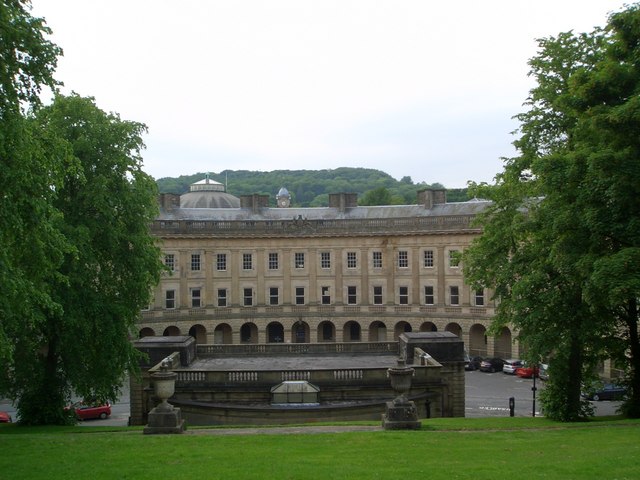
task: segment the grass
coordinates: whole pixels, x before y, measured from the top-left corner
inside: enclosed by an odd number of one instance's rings
[[[470,419],[426,419],[420,431],[387,431],[310,434],[270,434],[267,426],[261,435],[211,435],[206,433],[178,435],[143,435],[140,428],[116,427],[47,427],[31,428],[8,425],[0,425],[0,479],[156,479],[160,478],[243,479],[426,479],[588,479],[592,478],[625,479],[640,479],[640,421],[606,418],[586,423],[560,424],[541,418],[476,418]]]

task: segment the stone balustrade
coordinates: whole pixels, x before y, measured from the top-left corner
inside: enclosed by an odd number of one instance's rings
[[[248,220],[244,221],[232,220],[157,220],[151,223],[151,233],[162,235],[180,235],[239,236],[245,237],[260,236],[307,235],[311,233],[332,235],[377,234],[382,230],[404,233],[431,231],[459,231],[466,229],[479,232],[479,228],[471,224],[476,215],[449,215],[447,216],[433,216],[379,219],[315,219],[300,221],[295,219],[285,220]]]
[[[351,342],[349,343],[299,343],[241,344],[215,344],[197,345],[197,358],[209,358],[219,356],[224,357],[235,356],[258,355],[264,356],[289,354],[296,355],[303,353],[314,354],[342,354],[346,353],[361,354],[398,354],[398,342]]]
[[[352,385],[355,381],[359,385],[388,384],[387,373],[387,367],[366,369],[361,368],[343,369],[293,370],[279,370],[263,371],[249,370],[237,371],[187,370],[178,369],[174,370],[177,374],[176,385],[176,395],[180,397],[182,393],[201,386],[224,385],[225,387],[249,385],[255,387],[276,385],[284,381],[303,380],[319,386],[327,386]],[[424,365],[416,370],[416,386],[421,385],[437,373],[429,371],[430,367],[439,370],[440,366],[437,362],[428,365]],[[394,365],[395,356],[389,356],[389,365]]]

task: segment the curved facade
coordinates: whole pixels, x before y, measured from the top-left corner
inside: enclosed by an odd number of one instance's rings
[[[334,194],[327,208],[267,208],[267,200],[258,195],[240,198],[240,208],[189,209],[168,198],[161,199],[161,214],[152,226],[153,233],[161,240],[166,264],[170,270],[155,289],[153,304],[141,314],[138,335],[192,335],[201,344],[362,342],[394,341],[404,332],[449,331],[461,337],[470,354],[515,357],[520,353],[508,328],[497,337],[486,335],[494,311],[490,292],[473,290],[464,283],[458,256],[480,232],[472,223],[473,217],[488,204],[481,201],[446,203],[444,191],[419,191],[417,205],[358,207],[355,194]]]

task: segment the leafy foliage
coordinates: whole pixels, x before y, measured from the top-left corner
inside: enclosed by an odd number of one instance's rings
[[[359,204],[364,206],[381,205],[392,205],[394,200],[390,192],[384,187],[379,187],[375,189],[366,192],[364,196],[360,199]]]
[[[640,353],[637,300],[640,296],[640,268],[637,262],[640,245],[640,186],[637,181],[640,170],[640,110],[637,94],[640,90],[640,11],[637,4],[611,16],[607,29],[579,35],[568,33],[539,41],[540,52],[530,63],[537,83],[528,100],[529,110],[519,116],[521,137],[514,142],[521,155],[507,161],[494,186],[474,185],[471,190],[495,201],[492,207],[480,219],[484,233],[465,254],[465,273],[472,284],[493,287],[499,302],[495,324],[513,323],[518,329],[531,361],[550,359],[550,385],[542,399],[547,416],[565,421],[580,419],[592,413],[580,397],[581,383],[592,379],[597,363],[608,356],[624,365],[632,394],[625,407],[628,414],[640,417]]]
[[[55,88],[56,84],[53,75],[60,49],[44,38],[49,32],[43,21],[30,16],[27,2],[12,1],[0,3],[0,124],[0,246],[0,282],[3,298],[0,304],[0,357],[3,367],[0,371],[0,391],[10,395],[18,345],[15,340],[19,333],[43,322],[43,312],[51,312],[59,308],[51,298],[50,286],[51,274],[69,247],[64,237],[54,226],[61,220],[61,214],[51,205],[56,192],[52,187],[60,182],[68,155],[65,146],[45,132],[35,131],[23,115],[23,109],[36,108],[41,104],[38,95],[43,87]],[[26,344],[37,340],[24,338]]]
[[[52,281],[52,298],[61,309],[46,314],[43,324],[30,333],[29,337],[42,339],[38,349],[47,355],[33,357],[32,350],[22,351],[26,364],[33,366],[41,362],[44,377],[42,383],[34,382],[21,372],[22,366],[16,365],[16,384],[22,379],[19,407],[27,410],[30,397],[44,396],[43,387],[63,392],[70,387],[80,396],[107,399],[116,399],[123,372],[137,368],[137,355],[129,340],[139,311],[148,304],[151,286],[158,282],[161,269],[160,252],[149,232],[148,225],[157,213],[156,200],[157,191],[154,180],[142,171],[139,153],[143,146],[141,136],[146,127],[139,123],[124,121],[114,114],[108,114],[99,109],[91,99],[73,95],[69,97],[57,96],[53,104],[40,110],[34,121],[39,128],[66,142],[75,160],[75,168],[66,170],[63,182],[58,186],[54,206],[65,216],[59,227],[73,248],[65,254]],[[31,415],[31,421],[46,422]],[[36,367],[32,374],[41,374]]]
[[[330,170],[279,170],[268,172],[242,171],[225,170],[217,174],[213,173],[209,176],[216,181],[228,185],[228,192],[237,196],[254,194],[255,193],[269,195],[271,204],[275,207],[275,195],[282,186],[286,187],[292,195],[292,205],[306,207],[328,206],[328,195],[332,193],[350,192],[358,193],[361,198],[369,192],[384,189],[390,194],[389,204],[414,204],[416,200],[416,191],[427,188],[444,188],[438,182],[430,185],[423,183],[414,184],[410,177],[405,176],[399,182],[384,172],[373,169],[344,167]],[[191,175],[185,175],[175,178],[163,178],[156,180],[161,193],[173,193],[180,194],[188,191],[191,184],[205,177],[206,173],[198,173]],[[448,201],[467,201],[466,189],[453,189],[448,192]]]
[[[0,2],[0,164],[0,281],[3,297],[0,308],[0,395],[16,400],[22,424],[70,423],[74,416],[63,409],[72,394],[115,399],[124,371],[137,369],[136,354],[128,338],[139,310],[148,303],[150,286],[158,282],[161,267],[160,253],[147,228],[156,213],[156,184],[141,168],[141,135],[146,127],[100,111],[90,99],[58,96],[52,106],[42,107],[39,96],[44,88],[57,89],[53,75],[60,49],[45,38],[50,32],[41,19],[30,17],[27,1],[13,0]]]
[[[51,32],[42,18],[33,18],[28,11],[30,7],[30,2],[25,0],[8,0],[0,3],[0,30],[1,34],[0,51],[0,57],[2,61],[2,68],[0,72],[0,118],[5,119],[6,115],[19,113],[21,106],[30,107],[40,105],[39,95],[44,87],[56,88],[57,83],[53,77],[58,57],[63,51],[45,37]]]

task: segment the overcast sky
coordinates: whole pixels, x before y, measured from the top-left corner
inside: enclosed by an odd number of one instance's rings
[[[156,178],[226,170],[331,169],[345,166],[380,169],[398,179],[410,175],[414,182],[441,183],[449,188],[464,187],[469,180],[490,182],[502,168],[501,158],[514,155],[511,132],[518,126],[510,117],[520,112],[532,83],[526,62],[536,53],[536,39],[571,30],[581,33],[606,24],[608,13],[621,10],[623,0],[460,0],[456,1],[404,0],[263,0],[33,0],[32,15],[44,17],[53,31],[53,41],[65,50],[56,75],[65,84],[64,91],[95,97],[99,108],[148,125],[143,168]]]

